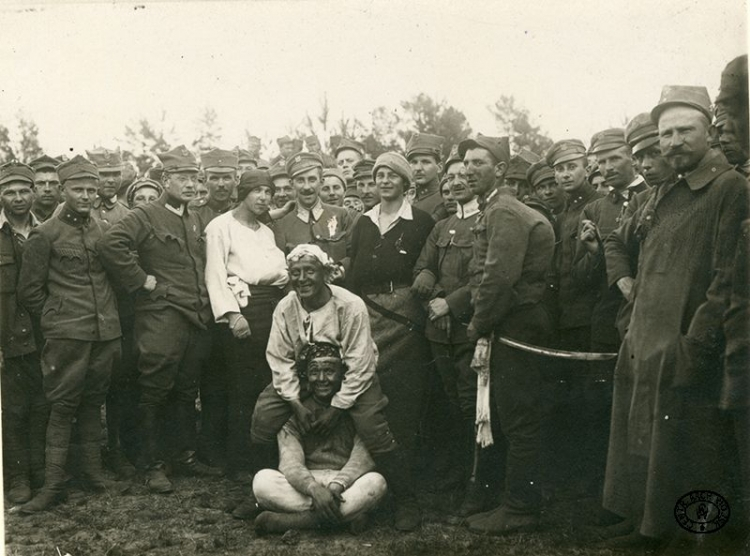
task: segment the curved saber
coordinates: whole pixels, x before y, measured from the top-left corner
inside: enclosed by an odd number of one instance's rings
[[[508,346],[539,355],[570,360],[593,361],[602,361],[614,359],[619,355],[617,353],[587,352],[570,351],[540,347],[504,337],[500,336],[495,336],[497,341]]]

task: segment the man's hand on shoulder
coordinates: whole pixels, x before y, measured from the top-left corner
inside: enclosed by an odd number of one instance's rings
[[[298,425],[301,433],[306,434],[310,431],[313,425],[313,414],[309,409],[305,407],[299,399],[290,402]]]
[[[338,423],[344,410],[330,406],[324,410],[316,420],[312,424],[312,430],[318,434],[326,436],[333,430]]]

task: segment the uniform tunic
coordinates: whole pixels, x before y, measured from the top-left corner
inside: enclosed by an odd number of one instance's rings
[[[732,268],[742,221],[747,218],[749,200],[747,182],[717,153],[709,151],[694,170],[663,186],[634,214],[625,243],[638,242],[640,247],[632,318],[617,361],[610,441],[603,504],[610,511],[639,520],[641,534],[657,537],[678,531],[673,512],[676,499],[696,488],[710,489],[727,497],[730,507],[735,500],[730,486],[732,458],[726,452],[730,425],[718,409],[724,344],[723,317],[729,304]]]
[[[111,225],[117,222],[130,212],[130,209],[115,197],[109,199],[105,199],[98,197],[94,200],[90,215],[93,218],[106,224]]]
[[[300,207],[278,220],[274,228],[277,246],[286,254],[299,244],[316,244],[336,262],[344,260],[347,254],[347,240],[352,228],[353,218],[347,209],[340,207],[323,203],[319,200],[310,211]]]

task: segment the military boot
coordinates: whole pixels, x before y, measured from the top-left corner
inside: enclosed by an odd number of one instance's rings
[[[395,503],[394,520],[394,526],[397,530],[406,532],[415,530],[421,525],[422,517],[421,510],[413,489],[414,481],[411,465],[402,447],[398,446],[393,450],[385,453],[373,454],[377,469],[385,478]]]
[[[8,444],[8,439],[6,436],[6,444],[4,448],[5,471],[6,477],[6,496],[9,501],[14,504],[21,504],[27,502],[31,499],[31,490],[28,469],[28,453],[26,449],[15,447],[11,448]]]
[[[141,440],[142,441],[141,452],[142,463],[145,470],[145,482],[150,491],[155,493],[162,494],[172,492],[173,486],[166,474],[164,462],[159,459],[157,455],[159,436],[158,407],[154,406],[139,406],[140,418]]]

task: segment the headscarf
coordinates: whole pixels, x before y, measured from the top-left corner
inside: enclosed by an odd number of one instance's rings
[[[333,344],[326,342],[311,342],[303,348],[298,357],[296,367],[300,379],[306,379],[309,365],[313,360],[320,358],[335,358],[340,360],[341,356],[339,347]]]
[[[342,275],[341,266],[332,260],[319,246],[312,244],[300,244],[293,249],[286,257],[288,266],[305,256],[310,256],[317,260],[323,267],[325,271],[325,279],[326,283],[331,283]]]

